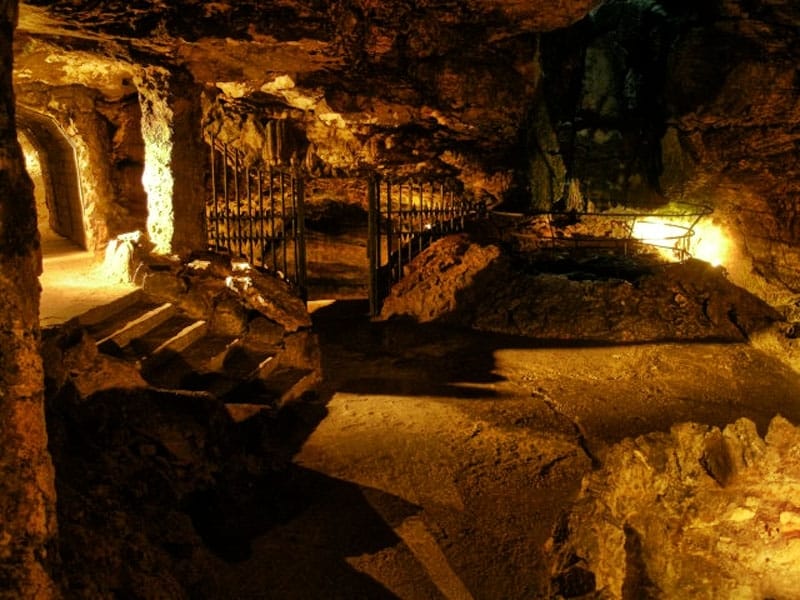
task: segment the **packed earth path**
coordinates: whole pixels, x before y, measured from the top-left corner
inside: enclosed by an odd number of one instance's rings
[[[319,400],[292,407],[297,454],[280,487],[284,518],[252,542],[250,557],[231,568],[229,586],[240,598],[302,598],[505,599],[550,597],[548,541],[557,522],[579,490],[583,475],[602,464],[607,447],[625,437],[669,429],[673,423],[692,421],[722,426],[744,416],[753,419],[762,435],[770,418],[779,413],[795,423],[800,422],[800,380],[787,366],[746,344],[560,345],[402,321],[370,322],[363,302],[343,301],[318,307],[313,316],[323,350],[324,380]]]

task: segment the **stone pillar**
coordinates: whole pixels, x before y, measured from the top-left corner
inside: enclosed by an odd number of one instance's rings
[[[12,37],[17,15],[17,0],[0,0],[0,307],[0,462],[0,598],[53,598],[59,595],[48,572],[48,565],[55,557],[56,522],[54,473],[48,450],[43,401],[43,373],[40,353],[39,310],[40,290],[38,280],[41,264],[32,184],[24,169],[24,161],[16,136],[12,82]]]
[[[145,163],[143,182],[148,198],[148,234],[156,252],[161,254],[184,253],[194,249],[206,248],[203,213],[205,197],[205,177],[208,152],[201,139],[201,88],[187,74],[171,72],[161,67],[144,68],[136,82],[139,92],[142,115],[142,135],[145,145]]]

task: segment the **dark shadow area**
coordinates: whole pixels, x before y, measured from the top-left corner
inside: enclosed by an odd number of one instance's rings
[[[277,476],[261,482],[243,494],[236,489],[205,491],[188,499],[185,507],[197,531],[211,550],[229,562],[238,563],[236,578],[244,576],[243,568],[251,573],[252,579],[247,585],[257,582],[262,591],[258,598],[366,598],[387,599],[397,597],[369,577],[353,569],[347,562],[346,558],[375,553],[402,543],[392,527],[418,512],[418,508],[394,496],[294,466],[290,466]],[[297,570],[303,571],[302,577],[297,577]]]
[[[346,558],[378,552],[402,542],[392,529],[419,509],[397,497],[292,465],[288,462],[327,413],[320,403],[300,403],[234,424],[221,403],[210,395],[149,389],[111,389],[82,398],[74,386],[67,384],[48,403],[49,448],[55,462],[62,563],[60,577],[68,597],[110,597],[129,598],[174,597],[179,589],[192,598],[273,598],[277,599],[338,598],[390,599],[397,597],[374,580],[351,566]]]
[[[395,318],[384,321],[370,320],[368,302],[361,300],[340,300],[317,310],[312,316],[315,329],[319,335],[323,356],[323,386],[328,394],[338,391],[366,394],[445,397],[467,399],[502,399],[502,394],[491,386],[505,381],[505,377],[497,374],[494,353],[501,349],[566,349],[627,347],[678,344],[691,346],[712,343],[742,343],[745,339],[721,335],[700,336],[692,339],[672,339],[666,336],[654,340],[548,339],[481,331],[444,323],[418,323],[411,318]],[[343,377],[342,361],[360,361],[362,365],[361,375],[355,379]]]
[[[315,329],[319,335],[322,352],[324,388],[330,392],[336,391],[413,396],[437,396],[457,398],[491,398],[499,395],[488,386],[504,379],[492,372],[495,366],[493,352],[501,342],[483,334],[445,326],[422,324],[404,320],[371,321],[368,315],[369,307],[365,300],[340,301],[315,311],[312,316]],[[339,365],[341,360],[352,360],[356,354],[364,367],[358,379],[343,379]],[[519,344],[525,341],[508,339],[508,343]]]

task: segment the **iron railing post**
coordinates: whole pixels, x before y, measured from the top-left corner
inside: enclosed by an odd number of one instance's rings
[[[368,179],[367,186],[368,219],[367,246],[367,250],[369,265],[369,299],[370,315],[375,316],[379,313],[381,300],[380,296],[378,270],[379,267],[377,246],[380,242],[379,223],[378,215],[379,207],[377,190],[378,182],[377,176],[373,175]]]

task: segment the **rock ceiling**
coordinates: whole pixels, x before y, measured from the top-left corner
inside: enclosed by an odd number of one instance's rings
[[[263,128],[263,120],[288,116],[297,120],[324,173],[341,173],[363,165],[456,173],[472,191],[498,199],[514,196],[545,208],[559,200],[572,179],[579,182],[587,196],[607,202],[639,202],[678,196],[713,204],[730,229],[736,229],[758,272],[800,291],[800,282],[783,245],[800,240],[800,158],[800,107],[797,62],[800,57],[800,6],[792,0],[605,0],[392,0],[254,0],[213,2],[149,0],[33,0],[22,4],[15,46],[16,83],[20,99],[29,91],[82,85],[111,101],[136,97],[136,75],[143,65],[163,66],[205,86],[207,96],[235,114],[229,123],[215,124],[229,135]],[[767,215],[746,223],[742,214]]]
[[[159,1],[34,1],[21,4],[16,47],[16,82],[41,82],[54,87],[77,84],[100,90],[105,97],[113,100],[135,92],[132,74],[138,66],[154,64],[189,71],[195,80],[257,110],[265,106],[305,112],[306,130],[322,159],[336,167],[348,167],[379,151],[393,163],[456,162],[464,168],[463,144],[474,156],[507,154],[517,142],[526,104],[519,99],[530,95],[536,84],[535,33],[569,25],[584,16],[598,0],[568,0],[532,2],[528,0],[410,1],[341,0],[327,3],[319,0],[248,0],[240,2]]]

